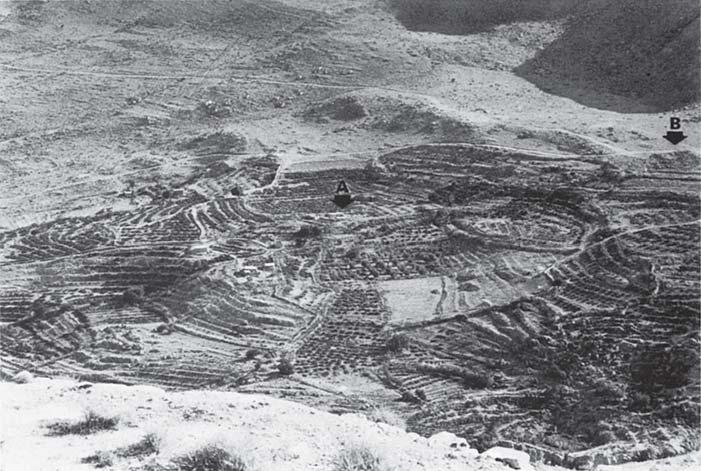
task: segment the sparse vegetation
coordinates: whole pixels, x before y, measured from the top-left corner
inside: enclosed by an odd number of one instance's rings
[[[48,425],[49,435],[53,436],[74,435],[87,435],[102,431],[115,430],[119,422],[117,417],[101,415],[93,411],[87,411],[82,418],[76,421],[62,421],[53,423]]]
[[[246,141],[244,137],[233,133],[222,131],[206,134],[202,134],[180,144],[181,149],[193,151],[197,153],[215,152],[222,153],[228,153],[243,152],[246,147]]]
[[[307,224],[303,224],[294,234],[294,237],[298,239],[303,239],[303,240],[320,237],[322,233],[322,229],[319,226]]]
[[[107,452],[100,451],[92,455],[85,457],[81,460],[82,463],[93,464],[96,468],[100,468],[109,467],[113,465],[113,458],[111,454]]]
[[[358,446],[346,449],[339,453],[335,460],[335,464],[334,471],[383,471],[384,467],[381,458],[372,450],[366,446]]]
[[[374,407],[364,412],[364,414],[370,421],[383,423],[397,427],[402,429],[406,429],[406,422],[401,416],[392,410],[386,407]]]
[[[227,451],[220,447],[209,445],[173,460],[179,471],[251,471],[248,463],[240,456]]]
[[[118,456],[127,457],[140,456],[144,456],[158,453],[160,448],[161,440],[159,436],[154,433],[150,433],[145,435],[142,439],[135,443],[126,447],[120,449],[115,452]]]
[[[333,118],[338,120],[347,121],[356,120],[367,116],[367,112],[360,102],[355,97],[349,96],[335,99],[333,104],[334,110]]]
[[[405,402],[412,404],[418,404],[422,402],[421,400],[415,392],[408,390],[407,391],[403,391],[401,394],[400,401]]]
[[[295,359],[291,354],[287,353],[287,354],[282,355],[279,359],[277,367],[279,373],[286,376],[290,375],[295,373]]]
[[[367,117],[367,112],[365,108],[355,96],[343,96],[336,98],[330,102],[325,102],[311,107],[303,114],[308,118],[314,118],[319,122],[323,122],[329,118],[340,121],[352,121]]]
[[[246,351],[245,355],[245,359],[248,360],[252,360],[263,354],[263,353],[260,349],[252,348]]]
[[[131,306],[137,304],[142,300],[143,294],[143,290],[135,288],[129,288],[124,291],[122,295],[117,302],[117,306],[120,307]]]
[[[405,334],[401,333],[397,333],[392,335],[387,341],[385,346],[387,351],[393,353],[400,353],[408,348],[410,344],[410,338]]]

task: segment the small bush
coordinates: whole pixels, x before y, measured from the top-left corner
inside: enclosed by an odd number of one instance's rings
[[[162,335],[169,335],[173,333],[175,329],[173,325],[168,323],[161,323],[153,330],[158,333]]]
[[[295,372],[295,368],[294,359],[289,355],[283,355],[280,359],[277,366],[279,373],[283,375],[290,375]]]
[[[626,396],[621,385],[616,383],[613,381],[601,378],[597,380],[594,384],[595,390],[598,397],[604,400],[617,402],[621,400]]]
[[[299,239],[303,239],[316,238],[318,237],[323,233],[320,227],[312,225],[302,225],[299,230],[294,233],[294,236]]]
[[[111,454],[101,451],[86,457],[81,460],[82,463],[93,464],[97,468],[109,467],[113,465],[113,460]]]
[[[642,412],[646,412],[651,410],[651,397],[647,394],[635,391],[633,391],[630,395],[628,399],[628,406],[631,411]]]
[[[402,392],[400,399],[400,401],[409,403],[413,404],[417,404],[421,402],[420,398],[413,392],[409,390]]]
[[[243,458],[232,454],[221,448],[216,446],[206,446],[202,448],[174,460],[174,464],[178,467],[178,471],[246,471],[250,469]]]
[[[591,443],[597,446],[605,445],[606,444],[615,442],[617,439],[616,435],[612,431],[608,430],[600,430],[595,436],[591,437]]]
[[[354,447],[342,451],[336,458],[334,470],[337,471],[379,471],[383,469],[382,460],[372,451],[366,447]]]
[[[399,353],[408,348],[409,346],[410,340],[408,336],[404,334],[393,334],[387,341],[386,345],[386,349],[388,352]]]
[[[250,360],[254,359],[259,356],[263,353],[261,350],[255,348],[251,348],[246,351],[245,356],[246,360]]]
[[[137,304],[142,300],[143,296],[143,291],[135,288],[129,288],[124,291],[117,301],[118,307],[122,307],[131,306]]]
[[[395,412],[385,407],[375,407],[365,412],[365,416],[370,420],[374,422],[387,424],[406,430],[406,423],[402,417]]]
[[[96,432],[116,429],[120,419],[113,417],[106,417],[98,414],[92,411],[88,411],[83,418],[76,422],[68,422],[64,421],[53,423],[48,426],[49,431],[49,435],[53,436],[74,435],[88,435]]]
[[[333,118],[337,120],[347,121],[356,120],[367,116],[367,112],[361,103],[359,103],[355,97],[341,97],[334,100],[333,105],[334,111]]]
[[[126,447],[117,450],[116,454],[122,457],[144,456],[158,453],[159,452],[161,440],[156,434],[150,433],[143,437],[140,441]]]

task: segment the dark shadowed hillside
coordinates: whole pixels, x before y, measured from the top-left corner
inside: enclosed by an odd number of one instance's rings
[[[581,1],[561,0],[388,0],[396,17],[408,30],[460,35],[468,35],[490,30],[496,26],[518,22],[535,22],[569,18],[562,34],[539,53],[516,69],[517,74],[536,84],[544,91],[573,99],[587,106],[625,112],[637,112],[671,110],[698,101],[700,94],[699,69],[699,0],[585,0]]]
[[[639,111],[634,109],[621,110],[607,102],[606,98],[595,94],[606,92],[633,99],[647,106],[649,110],[669,110],[698,101],[700,96],[699,69],[699,2],[695,0],[590,0],[579,7],[562,36],[518,69],[518,73],[547,91],[572,98],[588,106],[621,111]],[[590,93],[581,93],[582,88]]]

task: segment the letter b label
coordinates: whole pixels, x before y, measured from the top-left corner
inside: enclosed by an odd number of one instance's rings
[[[680,122],[680,118],[676,117],[671,117],[670,120],[670,129],[675,130],[680,129],[681,125]]]

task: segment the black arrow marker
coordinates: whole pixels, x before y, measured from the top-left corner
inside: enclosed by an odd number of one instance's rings
[[[675,145],[686,139],[686,137],[682,131],[667,131],[666,135],[662,136],[666,139],[674,145]]]
[[[336,194],[334,197],[333,201],[336,205],[342,209],[346,207],[351,204],[352,200],[350,194]]]

